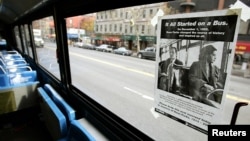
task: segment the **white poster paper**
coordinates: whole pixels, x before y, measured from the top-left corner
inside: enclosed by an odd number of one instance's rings
[[[155,111],[156,111],[181,122],[202,132],[206,133],[208,129],[208,124],[218,124],[221,118],[220,115],[223,108],[224,99],[226,98],[227,88],[228,83],[231,72],[235,47],[237,39],[241,9],[232,9],[230,10],[222,10],[203,12],[189,13],[173,15],[169,15],[161,17],[158,22],[157,45],[155,83]]]

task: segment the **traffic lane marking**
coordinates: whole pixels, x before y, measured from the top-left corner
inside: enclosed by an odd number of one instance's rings
[[[237,101],[241,102],[245,102],[250,103],[250,100],[248,99],[242,98],[235,96],[227,94],[226,97],[226,98]]]
[[[70,54],[83,58],[94,61],[108,65],[119,68],[130,71],[142,74],[147,76],[154,77],[155,77],[154,74],[148,73],[141,71],[133,69],[127,68],[123,66],[115,64],[100,60],[94,58],[81,55],[77,53],[70,53]],[[231,100],[246,102],[250,103],[250,100],[238,97],[231,95],[227,95],[226,98],[233,99]],[[136,91],[126,87],[124,87],[124,88],[133,92],[137,94],[142,96],[143,98],[143,94],[140,93]],[[151,99],[149,100],[154,100],[154,98],[150,97],[149,97],[145,95],[144,98]]]

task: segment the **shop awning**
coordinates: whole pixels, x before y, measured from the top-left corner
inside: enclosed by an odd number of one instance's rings
[[[68,39],[77,39],[78,38],[78,34],[67,34]]]
[[[92,39],[97,40],[102,40],[102,37],[100,36],[95,36],[97,37],[92,37]]]
[[[106,37],[105,40],[110,41],[120,41],[120,38],[118,37]]]
[[[156,36],[140,36],[141,40],[144,41],[148,41],[155,42],[156,40]]]
[[[239,54],[250,53],[250,42],[244,41],[237,41],[236,46],[236,51],[235,49],[236,52],[234,53]]]
[[[139,35],[139,40],[142,41],[148,41],[155,42],[156,40],[156,36],[145,36]],[[123,35],[122,38],[124,40],[137,40],[137,36],[135,35]]]

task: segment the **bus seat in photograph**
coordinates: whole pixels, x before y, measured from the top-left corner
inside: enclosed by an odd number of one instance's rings
[[[64,100],[52,86],[48,84],[45,84],[44,87],[44,89],[55,103],[66,117],[68,125],[72,120],[74,120],[76,118],[75,111],[68,103]]]
[[[57,140],[66,137],[67,133],[67,125],[65,116],[63,114],[44,90],[42,87],[38,87],[37,89],[40,97],[40,104],[42,115],[45,125],[47,128],[53,139],[53,140]]]
[[[77,120],[73,120],[70,124],[70,126],[66,137],[59,140],[57,141],[95,141],[95,138],[87,131],[89,130],[84,129],[86,128],[82,126]]]
[[[180,69],[180,96],[182,96],[189,99],[193,99],[192,98],[189,94],[189,89],[188,91],[189,85],[189,81],[188,77],[189,69],[190,68],[184,67]]]

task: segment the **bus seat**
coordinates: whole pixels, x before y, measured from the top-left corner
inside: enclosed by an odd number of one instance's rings
[[[12,86],[16,85],[20,85],[28,83],[32,83],[37,81],[37,72],[35,71],[23,71],[25,72],[16,73],[8,74],[10,81],[10,85]]]
[[[40,97],[40,100],[39,98],[41,110],[45,124],[49,132],[54,140],[59,140],[57,139],[64,138],[67,134],[67,126],[66,119],[62,112],[60,110],[55,104],[42,87],[38,87],[37,89]]]
[[[8,55],[3,55],[3,59],[6,60],[14,60],[23,59],[23,57],[19,54],[6,54]]]
[[[9,76],[8,78],[7,74],[0,74],[0,89],[4,88],[9,87],[10,83],[9,82]]]
[[[6,74],[6,73],[5,69],[1,66],[0,67],[0,74]]]
[[[8,50],[3,50],[2,53],[3,55],[12,54],[19,54],[19,52],[15,50],[11,50],[7,51]]]
[[[0,66],[5,67],[6,65],[2,58],[0,58]]]
[[[26,71],[32,71],[32,68],[29,66],[14,66],[10,67],[7,67],[6,69],[9,74],[12,73],[18,73]]]
[[[21,60],[6,60],[5,62],[6,66],[15,66],[28,65],[28,63],[23,59],[19,59]]]
[[[70,124],[69,130],[66,137],[59,140],[57,141],[95,141],[94,137],[87,131],[85,127],[82,127],[84,126],[80,124],[77,120],[73,120]]]
[[[67,120],[68,126],[70,122],[76,118],[75,111],[55,90],[51,85],[47,84],[45,84],[44,87],[44,89],[48,94],[54,102],[62,112],[65,116]]]

